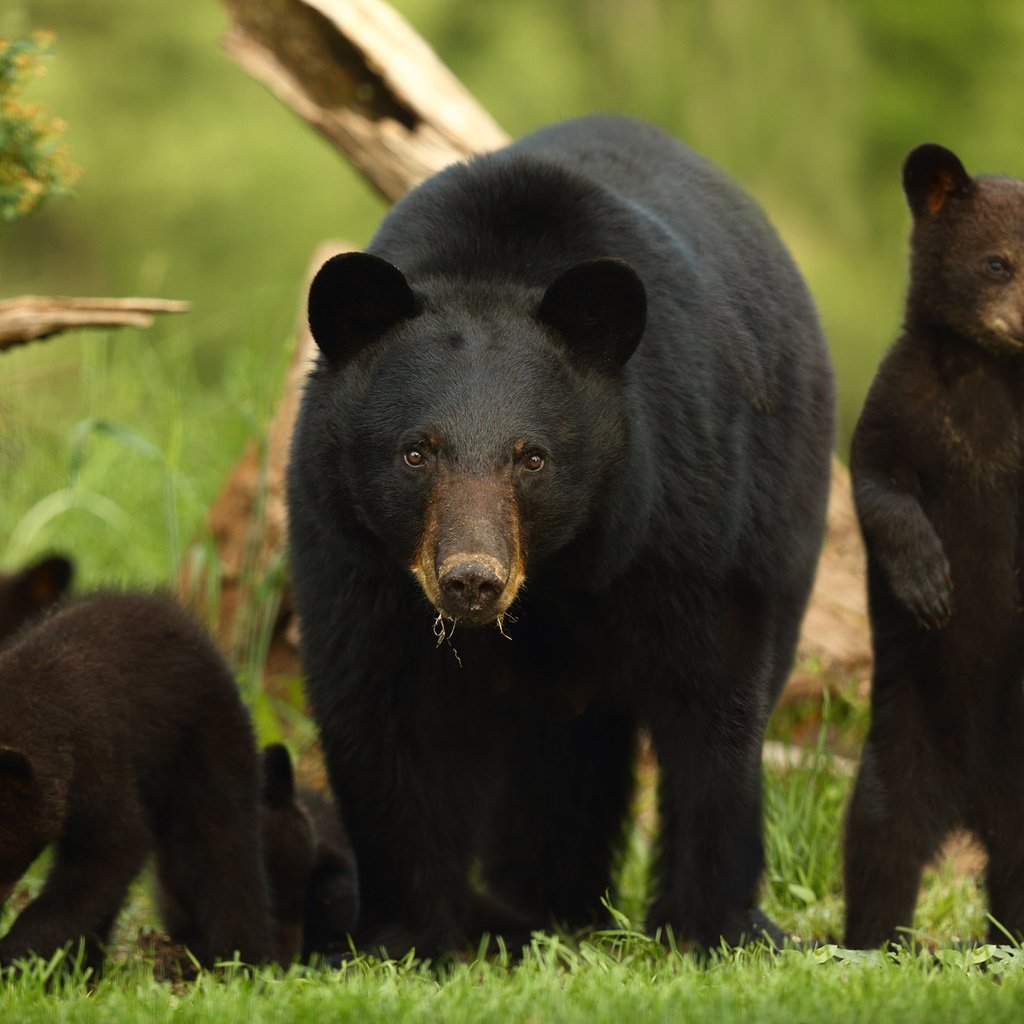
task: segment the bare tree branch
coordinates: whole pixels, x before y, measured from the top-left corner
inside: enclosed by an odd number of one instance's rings
[[[188,312],[190,304],[184,301],[143,298],[79,298],[36,296],[27,295],[0,302],[0,351],[71,329],[82,328],[131,326],[143,328],[151,326],[155,314]]]

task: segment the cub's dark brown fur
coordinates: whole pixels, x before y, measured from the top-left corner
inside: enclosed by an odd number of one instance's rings
[[[169,930],[205,964],[238,951],[245,962],[263,961],[272,954],[269,899],[262,859],[259,763],[252,728],[228,668],[205,632],[168,598],[105,593],[63,608],[21,634],[0,655],[0,896],[4,899],[32,861],[52,843],[53,863],[41,894],[26,907],[0,942],[0,966],[33,952],[46,956],[73,939],[84,937],[93,952],[106,940],[129,885],[154,850],[159,880],[174,911]]]
[[[315,841],[314,860],[309,879],[304,910],[303,957],[344,953],[349,949],[349,934],[355,930],[359,907],[358,880],[355,858],[349,839],[342,825],[330,794],[307,787],[299,787],[296,799],[312,820]]]
[[[274,743],[263,750],[263,828],[264,858],[270,890],[273,926],[274,958],[278,963],[289,964],[303,952],[306,902],[314,867],[317,845],[313,819],[297,797],[292,762],[287,749],[281,744]]]
[[[15,573],[0,575],[0,644],[14,633],[26,622],[60,599],[70,586],[73,574],[72,562],[61,556],[52,556],[40,560]]]
[[[1024,459],[1024,181],[967,174],[955,154],[929,144],[910,153],[902,181],[915,220],[911,237],[911,276],[904,329],[878,371],[855,432],[850,460],[856,505],[868,553],[869,600],[875,657],[871,727],[849,812],[845,842],[846,942],[853,946],[877,946],[911,923],[923,865],[955,825],[971,829],[988,850],[987,884],[991,914],[1016,937],[1024,934],[1024,606],[1021,589]]]

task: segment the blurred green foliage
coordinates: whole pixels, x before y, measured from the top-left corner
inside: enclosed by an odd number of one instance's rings
[[[94,417],[120,422],[201,471],[183,530],[186,536],[244,441],[272,409],[300,297],[299,285],[314,244],[329,235],[365,244],[385,207],[334,151],[232,62],[217,46],[227,18],[217,0],[141,4],[132,0],[10,0],[0,10],[0,36],[16,36],[41,27],[57,32],[57,55],[33,93],[67,120],[66,137],[84,171],[74,201],[53,204],[9,226],[0,249],[0,293],[149,294],[192,299],[195,312],[138,336],[67,337],[5,356],[0,362],[0,419],[22,428],[0,444],[0,474],[17,471],[25,444],[44,454],[40,494],[64,485],[67,437],[75,422]],[[801,264],[819,305],[838,371],[841,455],[881,352],[898,331],[905,278],[905,239],[909,222],[898,183],[901,158],[920,141],[939,141],[959,151],[969,169],[1024,175],[1017,123],[1024,82],[1024,6],[991,0],[935,0],[927,5],[899,0],[794,0],[784,5],[755,0],[476,0],[398,0],[397,6],[510,134],[591,110],[619,111],[657,122],[719,163],[761,200]],[[165,500],[158,484],[118,499],[132,516]],[[130,457],[97,438],[94,459],[116,464]],[[26,510],[0,508],[0,537],[6,536]],[[149,572],[167,563],[163,553],[150,559]]]

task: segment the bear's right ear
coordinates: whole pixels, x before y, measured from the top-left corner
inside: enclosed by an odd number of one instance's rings
[[[367,253],[354,252],[336,255],[323,264],[311,283],[308,304],[308,322],[314,339],[321,350],[332,363],[344,363],[398,322],[417,313],[417,303],[406,279],[400,270],[383,259]]]
[[[911,151],[904,162],[902,176],[903,187],[908,203],[915,218],[939,213],[949,197],[964,198],[970,194],[974,186],[973,180],[967,173],[958,157],[950,150],[935,144],[924,144]]]
[[[31,761],[24,752],[16,748],[0,746],[0,794],[11,794],[24,795],[31,789],[34,779],[34,773]]]
[[[264,748],[262,756],[263,784],[263,801],[265,805],[276,808],[283,807],[292,802],[295,796],[295,788],[293,767],[291,757],[286,747],[280,743],[273,743]]]

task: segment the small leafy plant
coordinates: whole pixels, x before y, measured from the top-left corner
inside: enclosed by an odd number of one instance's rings
[[[0,219],[10,222],[32,211],[48,198],[70,195],[71,187],[80,175],[80,168],[71,161],[66,143],[61,139],[65,124],[38,103],[24,100],[22,95],[31,79],[45,73],[44,59],[52,55],[53,33],[38,31],[29,35],[11,39],[0,38]]]

